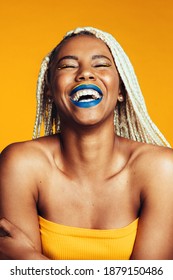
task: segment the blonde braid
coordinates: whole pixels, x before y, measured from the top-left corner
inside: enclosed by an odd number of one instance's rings
[[[44,116],[45,112],[45,104],[44,97],[45,79],[45,75],[47,71],[49,62],[49,56],[46,56],[43,60],[41,65],[39,74],[37,83],[36,100],[37,98],[36,116],[33,133],[33,139],[37,138],[40,136],[41,126]]]

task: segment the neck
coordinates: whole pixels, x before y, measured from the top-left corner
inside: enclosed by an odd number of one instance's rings
[[[65,170],[71,170],[73,175],[74,173],[79,178],[84,176],[95,177],[104,176],[108,171],[108,166],[110,171],[111,162],[113,161],[113,155],[118,154],[118,148],[119,138],[115,135],[114,130],[114,125],[108,126],[102,124],[100,127],[89,127],[73,129],[69,127],[63,127],[61,134],[61,144]]]

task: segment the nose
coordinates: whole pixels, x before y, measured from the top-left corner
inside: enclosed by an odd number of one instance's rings
[[[83,67],[79,68],[79,70],[76,76],[76,81],[81,81],[94,80],[96,79],[95,75],[90,67]]]

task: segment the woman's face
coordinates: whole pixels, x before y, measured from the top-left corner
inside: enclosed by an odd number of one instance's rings
[[[117,98],[120,92],[119,87],[119,76],[111,54],[108,48],[103,41],[92,36],[80,35],[69,39],[63,43],[54,59],[51,69],[50,88],[50,94],[52,95],[59,114],[62,121],[67,123],[76,122],[79,124],[88,125],[94,125],[109,117],[113,118],[113,113],[117,100]]]

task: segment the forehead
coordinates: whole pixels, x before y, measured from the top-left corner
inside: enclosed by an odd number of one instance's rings
[[[111,59],[112,57],[112,56],[108,47],[102,40],[95,37],[96,36],[83,35],[79,35],[68,39],[61,44],[57,51],[57,53],[56,57],[60,58],[61,57],[65,55],[86,55],[92,53],[99,54],[103,54],[109,56]]]

